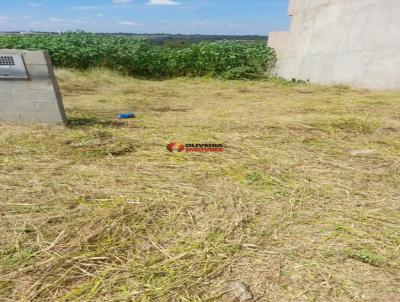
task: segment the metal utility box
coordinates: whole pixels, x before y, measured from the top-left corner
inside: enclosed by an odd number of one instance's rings
[[[29,79],[26,67],[22,55],[4,54],[0,53],[0,79]]]

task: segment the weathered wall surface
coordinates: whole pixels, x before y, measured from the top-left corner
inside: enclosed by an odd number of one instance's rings
[[[67,122],[60,92],[53,70],[49,56],[47,52],[35,51],[0,50],[0,55],[15,55],[22,54],[29,76],[27,80],[0,79],[0,122],[11,123],[35,123],[58,124],[64,124]]]
[[[400,0],[290,0],[289,13],[292,17],[292,24],[289,32],[279,32],[271,33],[269,39],[269,46],[275,48],[278,54],[277,71],[278,75],[288,79],[295,78],[323,84],[345,84],[373,89],[400,89]]]

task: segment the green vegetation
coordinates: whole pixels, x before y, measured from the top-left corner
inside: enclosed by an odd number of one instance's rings
[[[229,282],[239,280],[249,286],[255,301],[352,301],[400,301],[399,271],[400,227],[399,203],[400,187],[400,94],[395,92],[372,92],[344,87],[329,87],[278,81],[222,81],[214,79],[177,78],[160,81],[137,79],[107,70],[74,71],[56,70],[70,123],[68,127],[0,125],[0,301],[70,301],[205,302],[240,301],[225,296]],[[213,154],[169,153],[165,146],[172,141],[184,143],[224,143],[226,152]],[[133,110],[139,118],[120,121],[114,119],[115,114]],[[352,149],[372,149],[373,155],[351,155]]]
[[[10,48],[34,50],[48,50],[55,66],[79,69],[85,69],[97,67],[104,67],[122,72],[132,76],[157,79],[184,76],[201,76],[218,77],[228,79],[253,79],[265,76],[275,62],[275,52],[267,46],[265,42],[249,41],[232,41],[204,42],[181,48],[153,46],[145,39],[138,39],[122,36],[109,36],[85,33],[68,33],[61,35],[48,34],[27,36],[17,35],[0,37],[0,48]]]

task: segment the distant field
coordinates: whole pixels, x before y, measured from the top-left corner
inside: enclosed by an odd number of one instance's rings
[[[103,70],[80,72],[57,70],[70,122],[70,127],[26,126],[0,125],[0,301],[234,301],[226,286],[230,281],[239,280],[248,286],[255,301],[400,301],[400,158],[400,93],[356,90],[341,86],[330,87],[295,84],[277,81],[226,81],[207,79],[175,79],[164,81],[149,81],[134,79]],[[165,146],[172,141],[187,143],[224,143],[227,151],[217,154],[168,153]],[[113,119],[115,114],[130,111],[137,113],[136,119],[119,122]]]
[[[139,39],[145,39],[149,40],[151,44],[158,45],[174,46],[178,47],[182,45],[187,45],[206,41],[208,42],[212,42],[224,40],[245,41],[257,41],[266,42],[268,38],[267,36],[253,35],[208,35],[192,34],[188,35],[182,34],[146,34],[124,33],[104,33],[98,35],[107,36],[114,36],[127,37]],[[60,35],[56,32],[49,33],[47,32],[25,32],[24,35],[32,36],[37,35],[44,35],[48,34],[55,35]],[[3,35],[21,35],[21,32],[0,32],[0,36]]]

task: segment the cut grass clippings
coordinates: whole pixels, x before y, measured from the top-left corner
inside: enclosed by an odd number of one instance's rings
[[[238,281],[251,291],[255,301],[400,301],[399,269],[400,225],[399,207],[400,185],[400,94],[393,92],[373,92],[340,86],[328,87],[278,81],[225,81],[206,79],[177,79],[165,81],[147,81],[128,78],[106,70],[84,71],[57,70],[70,123],[68,127],[0,125],[0,132],[0,300],[11,301],[229,301],[226,289],[231,282]],[[174,141],[185,143],[222,143],[226,152],[215,154],[168,153],[165,145]],[[135,111],[139,118],[121,121],[115,120],[115,114]],[[368,156],[352,156],[349,150],[373,150]]]

